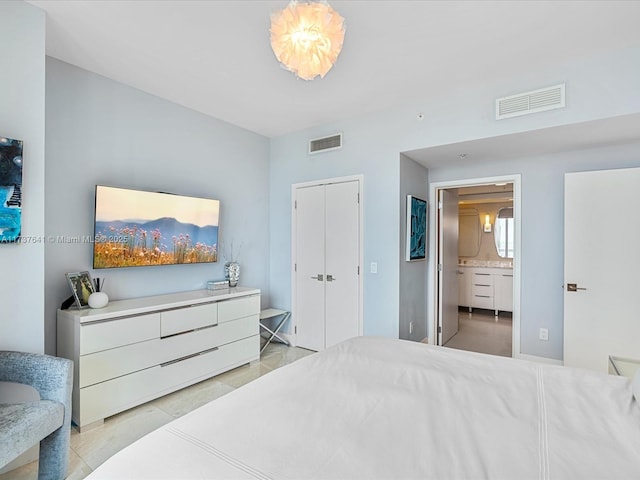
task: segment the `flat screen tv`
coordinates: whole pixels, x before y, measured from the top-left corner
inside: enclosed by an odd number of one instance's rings
[[[97,185],[95,192],[95,219],[93,261],[93,269],[182,264],[210,263],[218,261],[218,247],[219,200],[202,198],[159,192],[153,192]]]

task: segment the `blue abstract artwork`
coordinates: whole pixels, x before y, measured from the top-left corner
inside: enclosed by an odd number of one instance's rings
[[[406,257],[406,261],[422,260],[426,259],[426,244],[427,238],[426,234],[427,228],[427,201],[408,194],[407,199],[407,224]]]
[[[23,141],[0,137],[0,243],[12,243],[18,241],[21,233],[22,183],[22,166],[23,160],[22,156],[23,146]]]

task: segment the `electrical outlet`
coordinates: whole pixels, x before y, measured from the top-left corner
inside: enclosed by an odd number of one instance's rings
[[[548,341],[549,337],[548,336],[548,329],[546,328],[540,328],[539,331],[539,339],[544,341]]]
[[[376,262],[371,262],[370,267],[370,272],[373,274],[377,274],[378,270],[378,266]]]
[[[410,322],[409,325],[409,334],[412,334],[413,332],[414,326],[414,322]]]

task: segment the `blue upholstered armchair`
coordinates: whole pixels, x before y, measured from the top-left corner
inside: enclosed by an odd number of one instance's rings
[[[19,403],[0,403],[0,468],[4,466],[36,444],[40,442],[39,467],[39,479],[53,480],[64,479],[66,474],[69,455],[71,409],[71,397],[73,382],[73,362],[69,360],[45,355],[7,351],[0,351],[0,388],[10,389],[12,383],[24,384],[33,387],[39,394],[41,400]]]

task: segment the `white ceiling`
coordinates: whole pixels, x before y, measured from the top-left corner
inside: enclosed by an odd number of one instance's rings
[[[559,152],[582,150],[640,141],[640,114],[631,114],[591,121],[491,137],[403,152],[408,157],[430,168],[479,163],[500,161],[523,157],[542,156]]]
[[[346,38],[338,62],[325,78],[305,82],[279,66],[269,46],[270,14],[285,7],[288,1],[229,1],[75,0],[69,1],[29,0],[47,12],[46,54],[268,137],[281,135],[316,125],[421,101],[450,89],[459,89],[470,83],[488,82],[509,75],[520,75],[575,58],[640,44],[640,1],[330,1],[331,5],[346,19]]]

